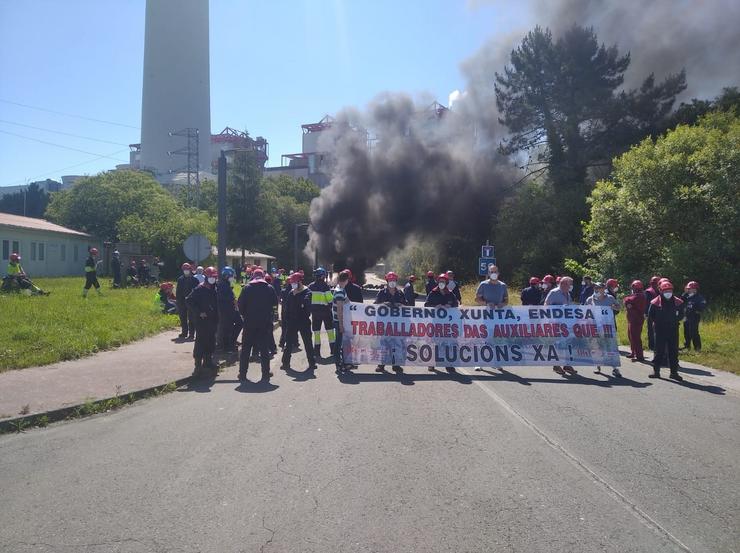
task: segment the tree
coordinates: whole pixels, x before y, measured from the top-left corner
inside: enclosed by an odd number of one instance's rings
[[[0,212],[8,213],[30,217],[39,218],[43,217],[45,211],[49,201],[49,195],[35,183],[30,185],[25,189],[12,194],[6,194],[0,198]]]
[[[602,275],[619,276],[626,282],[633,278],[645,279],[655,273],[668,276],[679,290],[688,280],[699,280],[704,291],[711,296],[737,295],[729,284],[733,282],[740,268],[740,197],[740,120],[735,112],[717,112],[704,116],[696,126],[680,126],[654,141],[648,138],[614,161],[613,178],[598,182],[590,198],[591,220],[585,226],[585,240],[588,247],[589,265],[598,269]]]

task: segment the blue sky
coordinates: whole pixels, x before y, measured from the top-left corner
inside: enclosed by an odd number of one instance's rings
[[[362,106],[383,91],[404,91],[421,98],[428,94],[446,105],[449,92],[465,87],[459,65],[493,36],[524,25],[526,14],[513,3],[458,0],[210,0],[211,113],[212,131],[217,132],[227,125],[266,137],[270,144],[270,165],[280,164],[280,154],[300,152],[301,124],[315,121],[346,106]],[[139,142],[145,0],[1,0],[0,11],[0,187],[67,174],[92,174],[128,160],[128,143]],[[22,106],[18,104],[119,124],[114,125]]]

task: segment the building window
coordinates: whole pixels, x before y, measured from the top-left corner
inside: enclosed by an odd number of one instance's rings
[[[79,248],[78,244],[75,244],[73,247],[73,261],[77,262],[79,259]]]
[[[63,243],[60,247],[60,260],[62,261],[66,261],[66,245],[64,244]]]
[[[31,242],[31,251],[30,255],[31,261],[35,261],[37,256],[37,243],[35,242]]]
[[[44,261],[45,259],[45,244],[43,243],[39,243],[38,246],[38,257],[39,261]]]
[[[10,245],[9,240],[3,240],[2,243],[2,259],[4,260],[8,260],[9,258],[9,253]]]
[[[12,244],[12,252],[16,253],[21,254],[19,242],[17,241],[13,241]]]

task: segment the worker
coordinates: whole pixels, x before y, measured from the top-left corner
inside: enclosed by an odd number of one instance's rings
[[[195,364],[194,376],[204,376],[206,370],[211,370],[213,375],[217,374],[218,366],[213,359],[216,343],[216,334],[218,322],[218,305],[215,287],[219,273],[214,267],[210,266],[203,270],[204,282],[196,287],[186,298],[186,306],[195,313],[196,331],[193,353]]]
[[[112,254],[111,267],[113,275],[113,288],[120,288],[121,284],[122,266],[120,258],[120,253],[118,250],[114,250]]]
[[[678,360],[678,341],[679,323],[684,317],[684,301],[673,294],[673,286],[669,279],[661,279],[658,285],[661,295],[651,300],[648,312],[648,319],[653,325],[655,336],[655,345],[653,363],[653,374],[647,375],[651,378],[660,378],[660,367],[667,362],[670,369],[670,378],[680,382],[684,379],[678,374],[679,365]]]
[[[29,290],[31,294],[38,295],[49,295],[49,293],[36,286],[30,279],[21,265],[21,257],[18,253],[14,252],[10,254],[7,270],[2,283],[2,290],[7,292],[16,287],[20,290]]]
[[[203,284],[205,282],[206,278],[204,274],[204,268],[201,266],[197,266],[196,269],[194,276],[199,282],[199,284]]]
[[[253,351],[258,354],[261,362],[262,380],[267,381],[274,375],[270,370],[270,336],[273,331],[273,309],[277,302],[277,297],[272,286],[265,281],[265,272],[260,268],[256,268],[252,273],[252,280],[242,289],[238,302],[239,313],[242,317],[244,326],[239,368],[239,381],[246,381],[250,355]]]
[[[175,295],[181,326],[181,332],[178,338],[183,339],[194,339],[195,333],[195,314],[186,306],[186,297],[200,284],[192,273],[192,266],[186,262],[181,265],[182,274],[178,279],[176,284]]]
[[[406,299],[403,293],[397,288],[398,280],[398,275],[392,271],[385,274],[386,285],[378,293],[374,302],[376,304],[384,304],[390,306],[401,306],[406,305]],[[379,364],[374,371],[381,373],[385,371],[385,364]],[[398,373],[402,372],[401,366],[394,364],[392,370]]]
[[[430,270],[427,273],[427,280],[425,284],[425,292],[427,296],[437,285],[434,272]]]
[[[580,297],[579,295],[580,304],[584,305],[587,299],[592,296],[594,292],[594,288],[592,282],[592,277],[588,275],[585,275],[582,280],[581,284]]]
[[[571,295],[573,287],[573,282],[572,278],[566,276],[561,278],[558,287],[550,290],[544,300],[544,305],[569,305],[573,302]],[[575,374],[578,372],[572,366],[568,365],[563,366],[555,365],[552,370],[558,374],[563,375],[566,373]],[[544,282],[549,277],[550,281],[555,281],[551,275],[546,275],[543,279]]]
[[[626,309],[627,326],[627,330],[631,353],[629,357],[631,361],[644,361],[644,354],[641,335],[648,303],[643,284],[640,280],[636,280],[631,283],[631,294],[624,298],[623,303]]]
[[[178,309],[175,295],[173,291],[175,285],[171,282],[165,282],[161,284],[157,293],[157,300],[164,314],[177,314]]]
[[[547,296],[553,288],[555,283],[555,279],[552,275],[548,274],[543,277],[540,285],[542,290],[541,301],[541,305],[544,305],[544,302]]]
[[[449,280],[447,274],[443,273],[438,276],[436,280],[437,285],[431,290],[426,299],[424,305],[426,307],[441,307],[452,308],[460,306],[454,293],[449,290],[448,285]],[[445,368],[448,372],[452,372],[456,369],[450,366]],[[431,372],[435,372],[435,367],[430,365],[427,369]]]
[[[264,279],[268,285],[272,287],[276,297],[276,302],[273,307],[273,325],[278,319],[278,309],[280,298],[280,291],[279,286],[280,282],[277,276],[273,279],[272,275],[266,272]],[[277,346],[273,332],[271,332],[269,336],[269,352],[272,359],[277,353]],[[278,285],[278,289],[275,288],[275,282]]]
[[[228,353],[236,351],[234,324],[238,314],[237,311],[236,299],[232,285],[232,279],[235,279],[235,271],[229,266],[225,266],[221,272],[220,278],[216,285],[216,292],[218,307],[218,325],[216,347]]]
[[[326,281],[326,270],[322,267],[318,267],[314,272],[314,281],[309,284],[308,288],[311,292],[312,300],[312,311],[311,315],[312,321],[314,351],[314,355],[317,360],[321,357],[321,328],[322,324],[326,330],[327,336],[329,342],[331,355],[334,355],[335,335],[333,325],[331,308],[332,296],[331,288]]]
[[[600,282],[596,282],[593,286],[594,293],[586,300],[585,306],[596,306],[605,307],[611,309],[614,318],[615,317],[620,305],[616,298],[607,292],[606,285]],[[619,378],[622,375],[617,366],[612,366],[612,375]],[[597,366],[595,370],[597,374],[601,374],[601,366]]]
[[[489,308],[494,309],[499,309],[508,306],[508,287],[503,281],[499,280],[499,270],[497,266],[493,264],[489,264],[488,269],[488,278],[480,283],[476,291],[476,304],[481,305],[485,305]]]
[[[148,263],[146,259],[142,258],[139,262],[137,268],[138,278],[140,286],[148,286],[151,282],[150,270]]]
[[[541,283],[539,278],[535,276],[529,278],[529,286],[523,289],[520,295],[521,303],[523,305],[540,305],[542,300],[542,290],[540,286]]]
[[[701,318],[701,314],[706,307],[706,301],[704,297],[698,293],[699,285],[696,281],[689,281],[685,287],[685,291],[682,297],[685,304],[684,339],[684,343],[685,349],[690,349],[693,343],[694,350],[700,353],[702,345],[699,330],[699,325]]]
[[[136,261],[132,260],[127,270],[127,285],[132,286],[138,286],[139,284],[138,273],[136,267]]]
[[[356,283],[356,279],[351,270],[346,268],[344,271],[349,275],[349,280],[345,288],[347,295],[349,301],[353,303],[364,303],[362,288]]]
[[[350,274],[346,271],[341,271],[337,278],[337,283],[333,291],[332,306],[332,312],[334,327],[336,335],[336,343],[334,357],[336,372],[340,373],[352,367],[344,364],[343,348],[342,339],[343,335],[344,313],[344,306],[349,300],[346,289],[350,279]]]
[[[416,302],[418,295],[414,289],[414,284],[417,280],[415,275],[411,274],[408,278],[408,282],[405,284],[403,292],[406,299],[407,305],[414,306]]]
[[[299,333],[302,340],[307,358],[309,371],[315,371],[317,367],[313,349],[311,345],[311,329],[312,293],[303,283],[303,272],[293,272],[288,279],[290,290],[284,298],[283,309],[283,317],[286,327],[286,344],[283,350],[281,369],[289,370],[292,351],[298,346],[298,339]]]
[[[647,304],[645,313],[646,319],[651,301],[657,297],[660,297],[659,282],[661,278],[658,274],[650,278],[648,289],[645,290]],[[647,327],[648,349],[654,352],[655,348],[654,331],[652,324],[648,318],[647,323]]]
[[[606,279],[606,292],[617,300],[617,296],[619,289],[619,285],[617,279],[613,278]]]
[[[98,249],[93,247],[89,249],[89,255],[85,264],[85,271],[86,281],[83,290],[83,297],[87,297],[89,289],[94,286],[98,295],[101,295],[99,283],[97,279],[97,264],[96,260],[98,253]]]
[[[458,284],[455,279],[455,273],[451,270],[449,270],[445,273],[448,278],[448,283],[447,287],[456,297],[459,304],[462,303],[461,292],[460,286]]]

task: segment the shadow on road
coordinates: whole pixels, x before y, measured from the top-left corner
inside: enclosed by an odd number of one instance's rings
[[[720,386],[710,385],[704,385],[692,382],[685,380],[682,382],[677,382],[673,380],[668,379],[664,379],[674,384],[696,390],[707,392],[716,395],[726,395],[726,390]]]
[[[291,368],[281,369],[296,382],[302,382],[314,379],[316,379],[316,375],[314,370],[307,369],[303,371],[297,371]]]
[[[692,368],[681,366],[679,368],[679,372],[683,372],[689,374],[712,377],[716,376],[712,372],[708,371],[702,369]]]
[[[241,393],[265,393],[277,390],[279,386],[266,380],[261,380],[256,382],[247,380],[239,383],[235,390]]]

